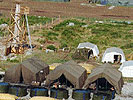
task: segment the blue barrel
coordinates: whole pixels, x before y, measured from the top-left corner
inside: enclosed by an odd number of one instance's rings
[[[58,99],[64,99],[62,98],[67,99],[68,97],[68,90],[62,88],[58,88],[58,89],[53,88],[51,89],[50,90],[50,97]]]
[[[72,94],[72,98],[76,100],[89,100],[90,98],[90,91],[89,90],[77,89],[75,90],[74,90]]]
[[[30,95],[31,97],[36,96],[48,96],[48,89],[44,88],[35,88],[31,89]]]
[[[9,89],[9,94],[15,95],[19,97],[26,96],[27,94],[27,87],[23,86],[10,86]]]
[[[8,93],[9,88],[9,84],[7,83],[0,82],[0,93]]]

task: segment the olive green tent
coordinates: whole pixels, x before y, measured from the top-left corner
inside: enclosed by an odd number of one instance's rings
[[[105,78],[115,89],[118,94],[122,93],[121,92],[122,87],[124,83],[123,82],[122,73],[110,65],[111,64],[105,63],[107,64],[104,64],[94,69],[91,74],[90,74],[86,80],[85,84],[84,84],[83,88],[86,89],[90,86],[89,85],[95,81],[99,78]]]
[[[56,67],[46,78],[46,85],[50,85],[52,83],[57,79],[63,75],[64,75],[67,80],[71,82],[74,87],[75,88],[79,89],[83,87],[81,86],[83,86],[85,81],[87,77],[87,73],[86,69],[77,64],[77,63],[73,61],[69,61],[65,63]]]
[[[49,66],[42,61],[37,58],[33,57],[34,58],[30,58],[26,60],[20,64],[17,65],[10,68],[6,71],[4,80],[5,82],[18,83],[24,83],[29,84],[33,82],[31,81],[35,81],[40,82],[44,81],[44,80],[47,74],[48,76],[49,72]]]

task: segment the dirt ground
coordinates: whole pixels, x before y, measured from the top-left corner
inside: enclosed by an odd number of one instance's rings
[[[61,2],[60,3],[54,2],[39,2],[28,0],[23,0],[23,4],[22,2],[21,5],[30,7],[30,15],[44,16],[49,17],[59,17],[57,16],[66,17],[87,17],[96,18],[100,18],[123,19],[127,19],[132,20],[133,18],[133,7],[114,7],[113,9],[109,9],[108,10],[109,6],[98,6],[90,4],[87,4],[87,0],[77,0],[79,1],[73,0],[70,2],[65,3]],[[3,0],[3,2],[0,2],[0,13],[4,14],[5,15],[9,15],[12,7],[13,9],[15,6],[13,2],[13,0]]]

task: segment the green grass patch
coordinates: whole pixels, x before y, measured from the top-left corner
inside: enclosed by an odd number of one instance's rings
[[[51,18],[40,16],[28,16],[29,25],[38,24],[43,24],[43,25],[47,23],[49,23],[53,20]]]

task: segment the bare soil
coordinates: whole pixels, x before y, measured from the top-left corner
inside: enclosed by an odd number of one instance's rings
[[[58,17],[60,15],[62,17],[80,17],[103,18],[120,19],[125,19],[132,20],[133,18],[133,7],[116,7],[110,10],[109,9],[108,10],[109,6],[100,6],[92,5],[94,6],[81,5],[81,3],[87,3],[87,0],[73,0],[70,2],[65,3],[61,2],[39,2],[28,0],[23,0],[23,4],[22,2],[21,5],[30,7],[30,15],[44,16],[49,17]],[[15,3],[13,3],[13,0],[5,0],[2,2],[0,2],[0,13],[4,14],[5,15],[9,15],[11,10],[15,8]]]

